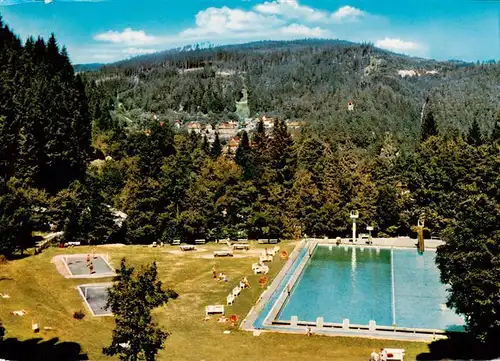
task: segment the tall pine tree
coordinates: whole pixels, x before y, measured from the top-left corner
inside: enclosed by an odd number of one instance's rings
[[[253,135],[252,140],[252,146],[259,155],[263,154],[267,146],[267,137],[266,135],[264,123],[262,119],[260,119],[257,125],[256,131]]]
[[[255,172],[254,167],[252,153],[252,149],[251,149],[248,135],[246,131],[243,131],[238,147],[236,151],[235,158],[236,163],[242,168],[243,174],[244,179],[249,179],[253,178]]]
[[[219,135],[218,133],[215,133],[215,138],[211,148],[211,154],[213,158],[218,158],[222,153],[222,147],[220,142]]]
[[[277,172],[278,182],[282,184],[288,183],[292,180],[294,171],[295,155],[293,148],[293,141],[290,134],[288,133],[287,126],[284,120],[280,120],[276,119],[274,125],[271,138],[267,150],[271,163],[271,168]]]
[[[23,74],[21,67],[23,63],[20,62],[22,49],[21,42],[13,33],[8,26],[4,25],[0,16],[0,175],[5,183],[15,172],[18,159],[18,136],[20,127],[17,118],[18,111],[14,100],[20,93],[22,82],[20,78]]]
[[[208,139],[206,135],[203,136],[202,148],[201,148],[203,152],[207,155],[210,155],[210,145],[208,141]]]
[[[500,112],[499,112],[496,119],[494,127],[492,132],[491,137],[492,142],[496,143],[500,142]]]
[[[467,138],[468,143],[473,146],[480,146],[483,142],[483,140],[479,124],[475,118],[470,129],[469,130]]]
[[[438,135],[438,132],[436,124],[432,110],[424,117],[423,122],[421,128],[421,141],[423,142],[429,138],[429,137]]]

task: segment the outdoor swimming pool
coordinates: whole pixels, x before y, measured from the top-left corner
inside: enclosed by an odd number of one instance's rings
[[[110,309],[106,308],[106,305],[108,297],[108,288],[111,287],[111,284],[95,284],[91,285],[83,285],[77,286],[80,294],[86,303],[88,307],[94,316],[108,316],[113,314]]]
[[[374,320],[377,326],[396,326],[400,328],[428,329],[454,331],[462,331],[464,322],[462,318],[444,306],[447,294],[446,287],[440,283],[439,272],[434,261],[435,251],[427,250],[421,255],[412,249],[394,249],[367,247],[338,246],[326,246],[318,245],[305,267],[300,277],[278,313],[276,320],[291,320],[292,316],[297,316],[300,321],[316,321],[317,317],[323,317],[325,323],[342,323],[344,319],[349,319],[350,324],[368,325],[370,320]]]
[[[113,268],[109,264],[102,256],[98,255],[94,255],[91,259],[93,266],[93,273],[90,272],[87,261],[87,255],[68,255],[63,257],[63,261],[64,261],[72,277],[76,278],[101,277],[110,277],[115,275]]]

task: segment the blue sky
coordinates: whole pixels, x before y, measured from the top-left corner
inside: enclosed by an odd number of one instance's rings
[[[499,9],[500,1],[476,0],[370,0],[338,1],[334,0],[101,0],[0,0],[0,13],[7,24],[24,39],[31,35],[48,37],[53,31],[60,43],[66,46],[73,63],[111,62],[132,56],[189,44],[208,41],[216,45],[267,39],[275,40],[318,37],[370,42],[380,47],[397,52],[442,60],[451,59],[460,59],[468,61],[500,59]]]

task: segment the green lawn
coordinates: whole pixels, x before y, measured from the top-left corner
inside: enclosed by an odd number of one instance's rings
[[[180,296],[155,312],[155,319],[171,334],[157,360],[212,360],[216,361],[233,360],[366,360],[373,348],[384,347],[401,347],[407,349],[407,359],[412,360],[419,354],[428,350],[426,343],[413,343],[341,337],[328,337],[285,334],[266,332],[258,336],[217,323],[216,317],[203,323],[204,307],[209,304],[225,304],[225,297],[243,276],[247,276],[252,287],[243,291],[232,306],[226,306],[227,315],[235,314],[243,319],[260,294],[257,276],[251,275],[251,265],[257,257],[208,259],[200,257],[201,252],[172,253],[177,247],[152,248],[137,246],[120,247],[98,247],[96,253],[109,253],[111,265],[117,266],[123,256],[132,264],[137,266],[156,260],[162,281],[169,287],[177,291]],[[0,299],[0,318],[7,331],[6,337],[24,340],[39,337],[46,339],[57,337],[60,341],[78,343],[90,360],[112,360],[101,355],[101,350],[110,340],[113,323],[113,317],[93,317],[85,307],[75,287],[79,284],[110,281],[107,279],[64,279],[50,261],[54,255],[69,253],[88,253],[91,247],[78,247],[67,249],[51,248],[36,256],[32,256],[0,265],[0,293],[10,294],[10,299]],[[218,269],[224,271],[229,277],[229,283],[221,283],[212,279],[211,268],[215,261]],[[54,327],[53,331],[43,331],[36,336],[31,330],[31,320],[39,323],[41,327],[47,326]],[[271,264],[270,279],[275,276],[284,263],[278,258]],[[87,314],[80,322],[72,318],[73,312],[81,309]],[[9,311],[25,309],[29,314],[24,317],[12,316]],[[218,246],[210,244],[202,247],[207,249],[206,255]],[[231,335],[222,334],[226,329],[232,329]],[[289,250],[293,248],[292,244],[281,244]],[[237,250],[235,254],[245,253]]]

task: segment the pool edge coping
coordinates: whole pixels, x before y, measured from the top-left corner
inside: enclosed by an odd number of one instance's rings
[[[302,239],[294,248],[290,254],[287,261],[275,277],[273,281],[269,287],[262,292],[257,301],[250,309],[246,316],[243,320],[240,325],[240,329],[247,331],[251,331],[260,330],[255,328],[254,324],[269,301],[272,295],[276,290],[279,286],[285,276],[287,272],[293,265],[300,253],[300,250],[304,247],[307,242],[305,239]]]

